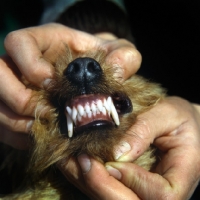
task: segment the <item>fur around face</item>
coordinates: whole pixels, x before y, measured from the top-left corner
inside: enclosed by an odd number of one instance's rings
[[[95,53],[89,52],[83,55],[77,55],[66,48],[65,52],[57,60],[54,65],[56,73],[55,80],[51,82],[46,90],[36,90],[36,97],[38,97],[38,107],[42,104],[48,106],[49,110],[45,109],[45,115],[42,115],[36,108],[36,119],[32,128],[31,134],[33,139],[33,148],[26,154],[19,157],[27,161],[27,156],[31,158],[26,162],[19,162],[18,167],[22,169],[23,180],[20,187],[16,187],[12,194],[5,196],[0,199],[26,199],[24,200],[37,199],[41,200],[50,199],[84,199],[82,197],[77,196],[77,192],[73,192],[74,189],[57,169],[55,164],[63,159],[67,161],[71,156],[75,157],[82,153],[86,153],[102,162],[113,161],[114,159],[113,155],[115,151],[115,146],[119,144],[125,136],[132,137],[128,130],[134,123],[137,119],[137,115],[146,111],[155,105],[165,96],[165,92],[158,84],[152,83],[137,75],[134,75],[127,80],[122,82],[116,66],[114,67],[112,63],[105,63],[106,53],[98,49]],[[80,96],[86,96],[89,95],[96,96],[101,95],[111,97],[115,105],[120,104],[118,109],[120,125],[86,128],[76,133],[70,138],[67,133],[66,103]],[[91,84],[87,94],[82,95],[79,88],[75,84],[68,80],[65,74],[66,69],[69,63],[79,57],[84,58],[92,58],[100,64],[102,71],[102,76]],[[150,171],[156,160],[153,147],[149,147],[149,149],[139,158],[134,162],[146,169]],[[131,102],[132,108],[125,113],[120,110],[124,105],[124,100],[126,104]],[[32,87],[29,83],[27,87]]]

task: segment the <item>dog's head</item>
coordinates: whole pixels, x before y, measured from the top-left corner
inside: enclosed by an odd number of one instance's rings
[[[68,52],[64,56],[60,57],[55,64],[56,76],[47,89],[39,92],[41,101],[52,107],[43,118],[37,117],[32,130],[35,140],[35,146],[32,166],[36,166],[35,168],[42,170],[61,159],[76,156],[81,153],[86,153],[104,162],[113,160],[114,147],[121,141],[125,134],[128,134],[127,130],[134,124],[137,115],[153,106],[161,97],[161,90],[157,85],[150,83],[138,76],[134,76],[122,83],[119,82],[120,76],[118,68],[111,63],[105,63],[106,54],[99,51],[95,53],[91,53],[75,56]]]

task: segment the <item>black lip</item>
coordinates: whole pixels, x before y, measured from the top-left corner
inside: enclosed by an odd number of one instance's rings
[[[120,115],[132,112],[133,108],[132,103],[128,96],[126,94],[122,93],[116,93],[112,96],[113,102],[118,113]]]
[[[74,134],[77,135],[75,134],[80,134],[86,132],[90,132],[96,130],[108,129],[113,127],[115,126],[114,122],[110,121],[102,120],[98,120],[94,121],[85,125],[78,127],[74,127]]]

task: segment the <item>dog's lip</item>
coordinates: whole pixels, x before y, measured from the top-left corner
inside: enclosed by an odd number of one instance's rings
[[[94,121],[89,123],[82,126],[78,127],[75,128],[75,132],[76,134],[86,131],[90,130],[88,131],[90,131],[94,128],[95,129],[99,129],[103,127],[110,128],[108,127],[113,127],[115,125],[113,121],[111,120],[112,121],[104,120],[96,120]]]
[[[85,128],[83,127],[96,126],[94,125],[99,126],[99,124],[114,124],[113,121],[114,119],[115,124],[119,126],[119,119],[117,111],[113,103],[111,96],[106,95],[102,94],[90,94],[88,95],[84,95],[78,96],[74,98],[69,102],[66,102],[66,116],[67,120],[68,136],[71,137],[73,136],[74,128],[76,132],[76,130],[80,129],[80,127]]]

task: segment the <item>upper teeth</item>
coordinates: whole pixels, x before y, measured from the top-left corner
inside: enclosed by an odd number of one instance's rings
[[[111,97],[107,97],[109,98],[103,100],[103,101],[99,99],[97,102],[92,102],[91,104],[87,103],[86,104],[83,108],[83,106],[79,104],[78,106],[71,108],[68,105],[66,108],[67,114],[66,112],[67,118],[67,124],[68,132],[68,136],[71,137],[73,136],[73,122],[76,126],[77,121],[81,121],[82,119],[82,117],[86,117],[91,118],[92,116],[96,116],[96,114],[100,114],[101,113],[104,115],[108,114],[109,116],[111,115],[116,125],[118,125],[120,124],[118,114],[114,105]]]

